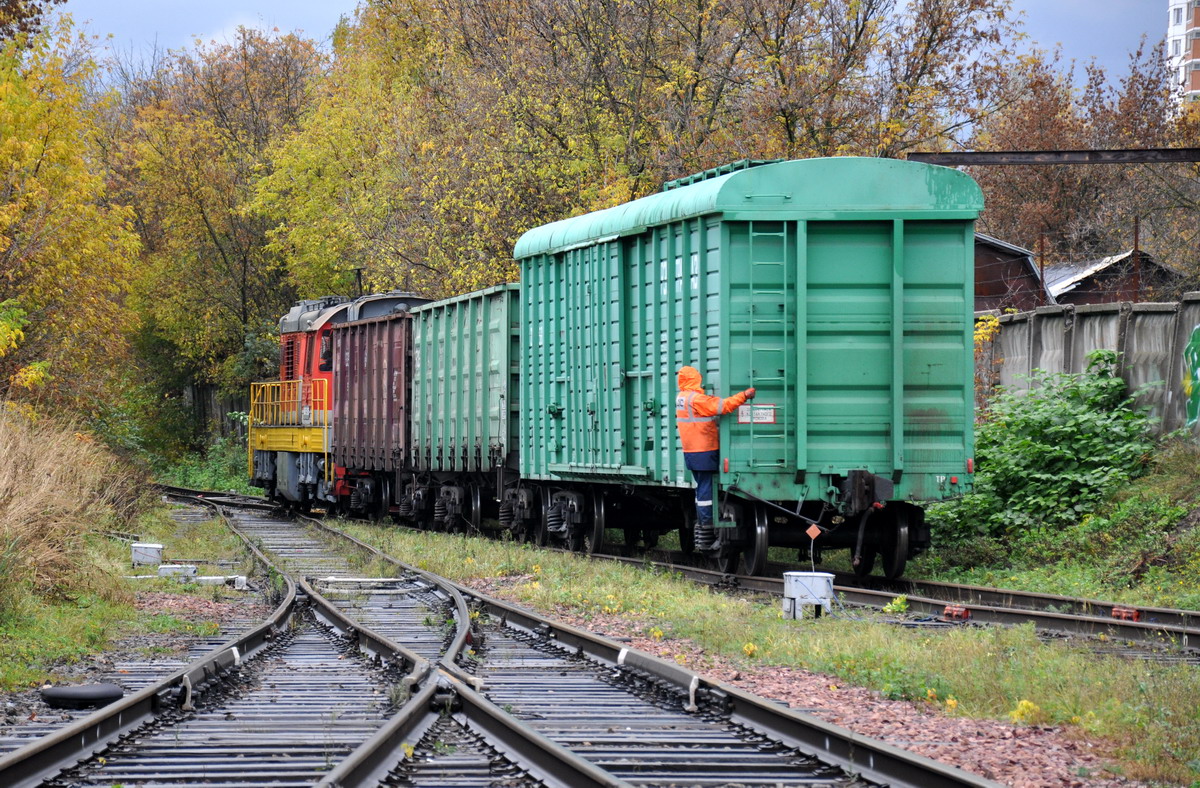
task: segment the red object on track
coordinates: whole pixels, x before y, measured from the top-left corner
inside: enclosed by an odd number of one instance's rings
[[[970,619],[970,610],[964,606],[956,605],[947,605],[944,609],[942,616],[944,619],[954,621],[965,621]]]

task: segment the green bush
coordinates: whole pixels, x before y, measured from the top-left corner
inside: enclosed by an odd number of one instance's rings
[[[1066,529],[1097,509],[1115,489],[1143,471],[1154,444],[1148,430],[1153,421],[1135,406],[1117,372],[1118,353],[1099,349],[1089,354],[1087,371],[1079,374],[1051,374],[1037,369],[1031,377],[1029,390],[1004,390],[993,400],[977,430],[975,491],[959,499],[929,508],[929,519],[936,524],[941,542],[959,549],[991,555],[1000,539],[1019,535],[1040,542],[1034,535]]]
[[[233,491],[248,494],[260,494],[261,490],[249,487],[248,478],[247,451],[244,439],[220,438],[203,454],[187,455],[177,462],[157,468],[155,475],[160,482],[188,488],[218,491]]]

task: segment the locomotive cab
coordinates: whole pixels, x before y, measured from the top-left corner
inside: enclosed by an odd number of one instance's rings
[[[328,437],[331,426],[331,326],[344,320],[351,301],[342,295],[298,302],[280,321],[280,367],[279,380],[252,384],[248,447],[251,484],[263,488],[271,497],[305,509],[317,500],[336,501],[334,469],[328,457]]]

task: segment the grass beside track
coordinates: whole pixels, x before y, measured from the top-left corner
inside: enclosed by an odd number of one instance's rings
[[[906,576],[911,578],[975,584],[1149,606],[1200,610],[1200,474],[1195,473],[1200,460],[1200,445],[1190,440],[1172,440],[1162,447],[1146,475],[1127,484],[1099,509],[1067,527],[1033,527],[995,539],[981,535],[944,544],[910,563]],[[936,542],[942,532],[937,521],[931,523]]]
[[[55,680],[57,670],[108,649],[115,640],[142,634],[214,635],[221,631],[217,621],[191,620],[168,614],[140,611],[135,605],[135,592],[146,591],[198,595],[218,602],[244,594],[222,586],[201,586],[168,580],[129,581],[123,576],[131,573],[129,543],[89,533],[76,545],[91,567],[84,585],[77,580],[76,590],[47,594],[24,593],[0,617],[0,691],[10,691]],[[147,511],[135,524],[141,540],[164,544],[168,557],[242,560],[240,567],[199,567],[201,574],[246,574],[252,566],[241,541],[218,520],[181,523],[171,519],[165,506]]]
[[[969,628],[934,631],[909,630],[868,618],[824,618],[799,622],[782,620],[777,604],[719,594],[663,572],[545,551],[526,545],[354,524],[341,524],[349,533],[410,564],[454,579],[505,578],[516,600],[540,610],[588,616],[619,614],[653,639],[689,641],[707,652],[758,666],[794,666],[825,673],[878,691],[889,698],[914,700],[938,706],[944,713],[972,717],[1010,719],[1021,724],[1056,724],[1103,742],[1119,760],[1115,769],[1131,778],[1187,783],[1200,779],[1200,671],[1098,656],[1078,648],[1040,642],[1031,627],[1008,629]],[[685,664],[696,659],[683,642],[677,659]]]

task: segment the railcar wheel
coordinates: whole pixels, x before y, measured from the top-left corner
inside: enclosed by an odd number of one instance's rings
[[[901,504],[892,504],[889,524],[882,540],[881,551],[883,562],[882,566],[885,577],[891,581],[903,574],[906,564],[909,551],[909,518],[907,508]]]
[[[750,529],[749,539],[742,554],[742,564],[744,573],[748,575],[760,575],[764,573],[767,561],[769,541],[769,514],[761,504],[753,507],[752,521],[749,525]]]
[[[605,492],[599,491],[592,496],[593,503],[591,524],[583,531],[582,551],[590,555],[605,552],[605,530],[607,526],[607,498]]]
[[[467,486],[467,494],[469,511],[464,516],[466,523],[468,534],[475,535],[481,533],[482,517],[482,496],[480,486],[475,484]]]
[[[391,480],[386,476],[380,479],[377,489],[378,495],[378,499],[370,503],[368,518],[373,522],[378,522],[386,519],[390,511],[391,497]]]

